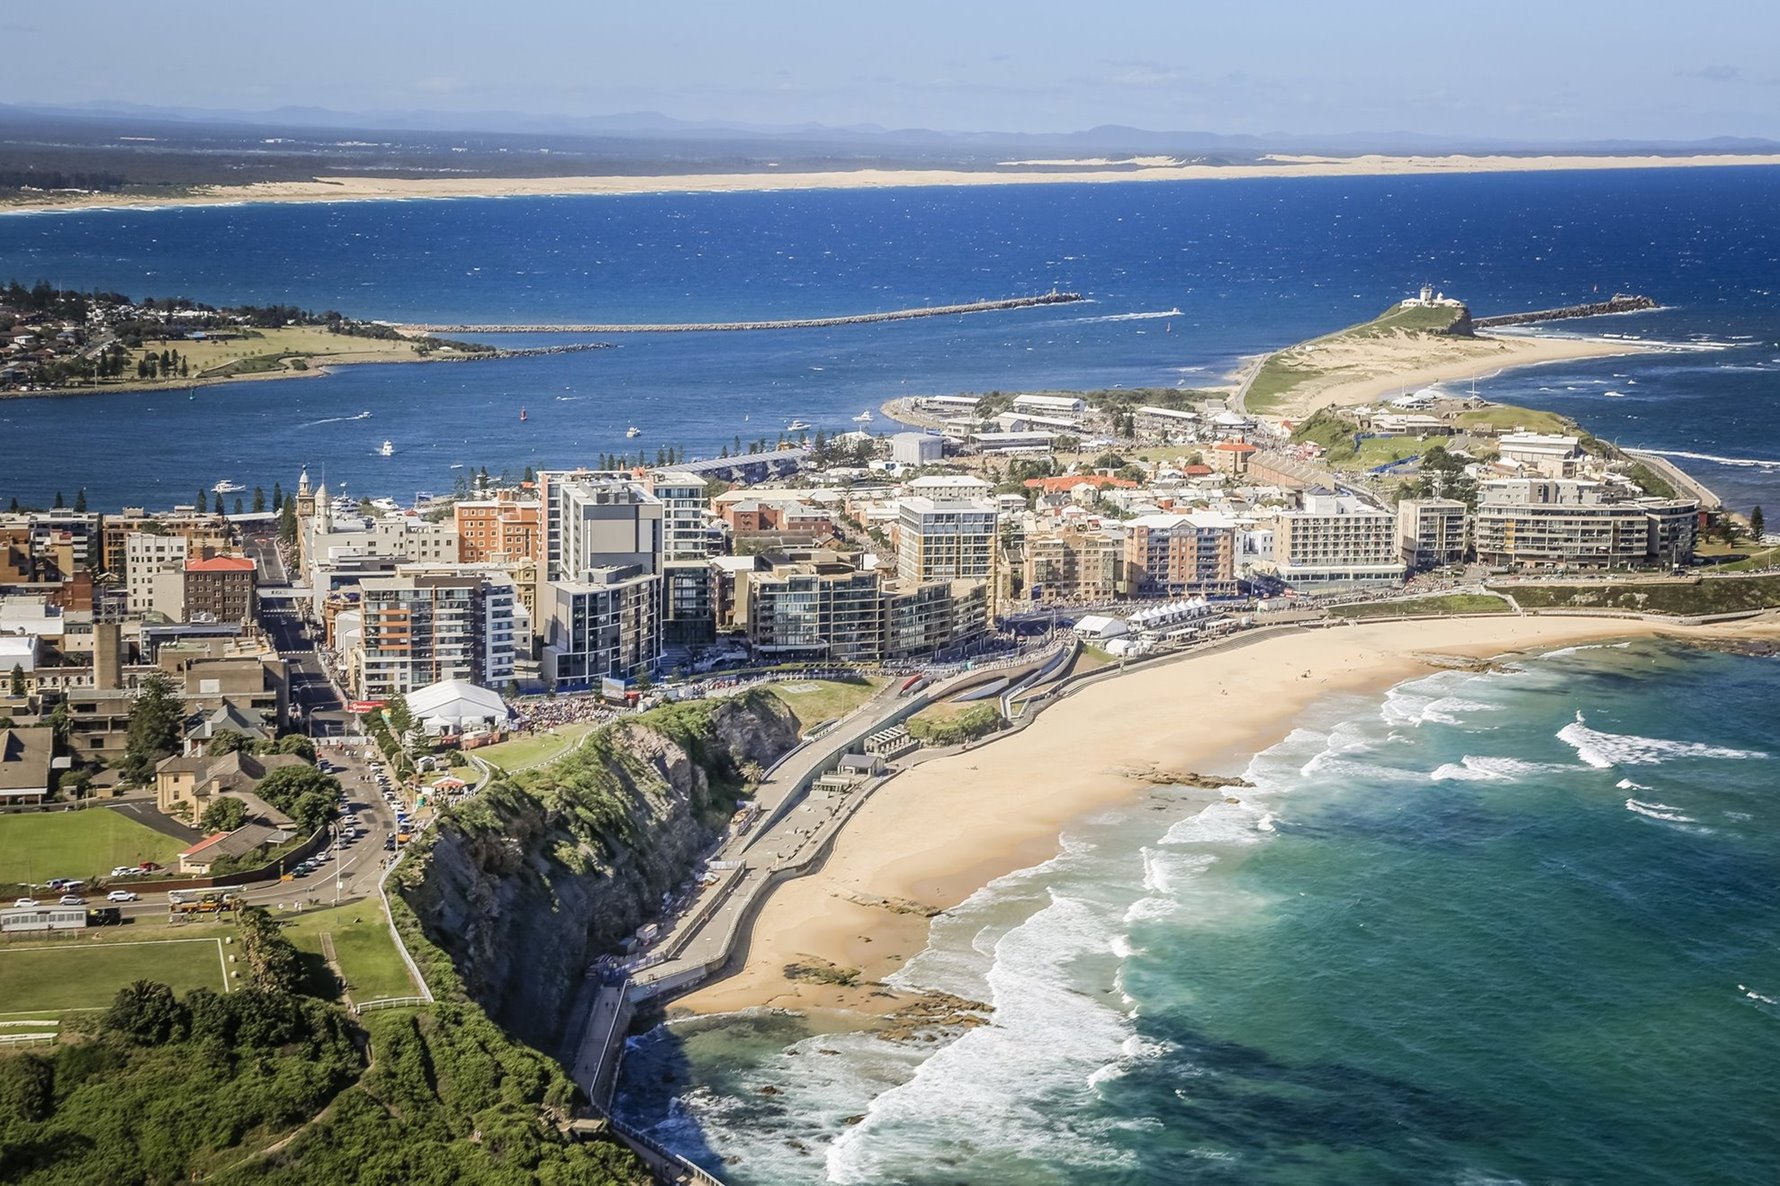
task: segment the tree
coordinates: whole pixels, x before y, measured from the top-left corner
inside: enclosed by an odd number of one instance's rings
[[[316,758],[316,751],[313,741],[304,735],[292,733],[279,739],[276,746],[276,752],[283,754],[292,754],[302,757],[307,761],[314,762]]]
[[[78,513],[85,513],[87,510],[87,498],[85,489],[82,486],[77,492],[73,510]]]
[[[234,514],[237,516],[243,515],[245,509],[243,499],[238,495],[234,501]]]
[[[1752,509],[1749,518],[1750,532],[1753,539],[1759,543],[1765,538],[1765,521],[1762,507],[1758,505]]]
[[[274,489],[272,495],[271,504],[274,510],[282,508],[284,500],[281,483],[275,482]]]
[[[207,491],[200,487],[196,499],[196,510],[200,513],[206,512],[209,506],[209,495]]]
[[[63,493],[58,490],[55,495],[53,505],[53,509],[63,509],[65,506],[65,501]]]
[[[15,697],[25,696],[26,688],[25,674],[21,663],[15,663],[10,675],[10,694]]]
[[[279,512],[279,538],[287,544],[294,544],[297,536],[296,500],[294,496],[287,496]]]
[[[161,1045],[184,1036],[189,1023],[188,1015],[167,985],[145,980],[137,980],[118,991],[113,1003],[104,1016],[102,1023],[104,1029],[119,1033],[134,1044],[144,1046]]]
[[[256,486],[254,490],[252,508],[253,513],[258,514],[263,513],[266,508],[266,495],[262,487]]]
[[[231,832],[245,824],[247,819],[247,805],[240,799],[230,796],[222,796],[214,800],[205,810],[200,821],[200,826],[207,832]]]
[[[337,815],[337,803],[341,788],[339,780],[310,766],[287,766],[272,770],[255,786],[255,793],[270,804],[290,816],[304,831],[312,831]]]
[[[153,776],[154,767],[161,759],[171,755],[177,747],[181,730],[182,707],[171,679],[162,672],[154,672],[143,680],[130,715],[124,759],[119,768],[124,778],[131,783],[144,784]]]
[[[392,731],[399,738],[403,738],[414,726],[414,720],[403,696],[396,696],[385,702],[384,711]]]
[[[247,736],[235,730],[226,728],[216,730],[206,744],[206,753],[215,756],[222,756],[239,751],[246,750],[252,752],[252,746]]]

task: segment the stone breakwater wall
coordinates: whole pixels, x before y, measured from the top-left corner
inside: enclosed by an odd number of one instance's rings
[[[599,334],[663,332],[720,332],[831,327],[1009,310],[1078,302],[1084,299],[1080,294],[1054,291],[1034,296],[939,306],[932,306],[829,317],[779,320],[693,323],[606,324],[431,324],[401,326],[404,332],[413,334],[516,333],[576,333]]]
[[[1647,310],[1657,308],[1657,302],[1648,296],[1616,293],[1610,300],[1556,308],[1492,316],[1474,319],[1472,323],[1478,329],[1540,323],[1550,321]]]

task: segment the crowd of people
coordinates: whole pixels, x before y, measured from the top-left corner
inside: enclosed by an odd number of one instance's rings
[[[516,732],[540,732],[570,724],[588,722],[603,723],[616,719],[622,710],[591,695],[525,699],[513,704],[513,722]]]

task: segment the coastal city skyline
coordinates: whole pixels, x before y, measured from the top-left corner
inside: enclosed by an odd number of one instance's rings
[[[1462,12],[1367,5],[816,8],[379,5],[142,21],[80,0],[0,22],[0,583],[0,1180],[20,1184],[207,1181],[224,1186],[862,1186],[1780,1181],[1780,1088],[1763,1058],[1780,1018],[1779,809],[1780,532],[1780,139],[1776,18],[1709,0],[1682,15],[1644,0]]]

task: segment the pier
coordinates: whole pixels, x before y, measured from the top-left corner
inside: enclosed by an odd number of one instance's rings
[[[685,332],[722,332],[822,328],[1002,311],[1079,302],[1085,299],[1079,294],[1054,290],[1033,296],[817,318],[778,320],[692,323],[600,324],[419,324],[398,326],[403,333],[425,335],[479,333],[573,333],[596,334]]]
[[[1555,308],[1477,318],[1472,321],[1474,328],[1482,329],[1539,323],[1551,321],[1648,310],[1657,308],[1657,302],[1648,296],[1628,294],[1615,294],[1605,301]]]

